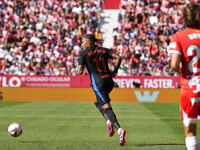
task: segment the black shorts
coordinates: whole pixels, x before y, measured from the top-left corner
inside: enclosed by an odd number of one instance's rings
[[[105,87],[104,85],[104,89],[103,87],[99,88],[99,90],[96,90],[94,91],[96,96],[97,102],[101,105],[103,105],[110,102],[111,101],[109,95],[109,94],[112,90],[114,86],[114,83],[112,82],[111,81],[109,85],[108,83]]]
[[[97,99],[97,103],[102,106],[103,105],[110,102],[111,101],[109,95],[110,94],[106,91],[95,91],[96,99]]]

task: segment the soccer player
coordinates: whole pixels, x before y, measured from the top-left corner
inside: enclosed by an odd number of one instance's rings
[[[115,132],[113,127],[115,127],[119,135],[120,141],[120,145],[123,146],[125,142],[125,140],[126,130],[120,127],[115,114],[112,109],[110,102],[110,99],[109,94],[112,90],[114,86],[114,83],[112,78],[116,75],[121,63],[121,58],[115,53],[112,50],[95,45],[96,40],[93,34],[87,34],[82,37],[82,46],[83,50],[80,52],[79,56],[78,74],[82,74],[84,69],[84,67],[86,67],[90,76],[92,86],[96,96],[95,104],[98,109],[105,119],[106,119],[108,127],[108,132],[109,136],[113,136]],[[109,69],[108,64],[108,59],[112,58],[111,59],[116,59],[116,66],[113,72]]]
[[[184,24],[185,22],[186,27],[185,29],[174,34],[171,39],[169,47],[169,51],[171,55],[171,67],[177,72],[181,73],[181,87],[180,106],[180,110],[182,121],[184,126],[185,134],[186,138],[185,139],[186,146],[188,150],[198,150],[200,149],[198,140],[196,136],[197,120],[200,113],[200,5],[196,3],[189,3],[182,9]]]

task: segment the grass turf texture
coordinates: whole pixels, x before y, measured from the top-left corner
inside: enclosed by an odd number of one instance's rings
[[[180,119],[179,110],[179,104],[177,103],[112,103],[113,109],[117,116],[121,126],[127,130],[126,138],[127,142],[124,147],[120,147],[118,135],[116,134],[112,137],[108,137],[107,132],[107,127],[105,121],[96,108],[93,103],[84,102],[80,103],[76,102],[10,102],[0,101],[0,150],[80,150],[117,150],[121,149],[128,150],[185,150],[183,127]],[[19,137],[11,137],[7,131],[8,125],[13,122],[18,122],[22,124],[24,130],[22,135]]]

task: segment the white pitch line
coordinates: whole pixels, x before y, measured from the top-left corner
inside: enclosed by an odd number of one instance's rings
[[[41,116],[37,115],[39,116],[27,115],[17,115],[15,116],[11,115],[13,116],[5,115],[0,115],[0,118],[7,118],[12,117],[16,118],[14,117],[19,118],[56,118],[71,119],[97,119],[102,117],[100,116],[101,117],[93,116]],[[127,119],[138,119],[153,120],[167,119],[172,120],[180,120],[180,118],[170,118],[168,117],[164,118],[160,118],[154,117],[156,118],[144,117],[129,117],[125,116],[127,117],[118,117],[116,118]]]

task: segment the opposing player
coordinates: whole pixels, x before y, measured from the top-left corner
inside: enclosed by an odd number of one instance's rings
[[[123,146],[125,142],[125,140],[126,130],[121,128],[118,122],[115,114],[112,109],[110,102],[109,93],[112,91],[114,84],[112,77],[115,76],[120,66],[121,62],[121,58],[115,53],[112,50],[95,45],[96,40],[93,34],[87,34],[82,37],[82,46],[83,50],[80,53],[79,63],[78,68],[78,73],[82,75],[84,67],[86,67],[90,76],[91,81],[94,92],[95,92],[96,98],[95,104],[98,109],[105,119],[106,119],[108,127],[108,132],[109,136],[113,136],[115,132],[114,131],[114,127],[116,128],[119,135],[120,141],[120,145]],[[117,64],[113,72],[109,70],[108,63],[108,59],[112,58],[110,59],[116,59],[116,64]]]
[[[171,67],[176,71],[182,74],[181,77],[181,87],[180,106],[180,110],[182,121],[184,125],[185,133],[186,139],[185,137],[186,146],[188,150],[198,150],[200,149],[198,140],[196,136],[197,120],[200,113],[200,5],[195,3],[189,3],[182,9],[184,24],[185,22],[186,27],[185,29],[174,34],[170,42],[169,51],[171,55]]]

